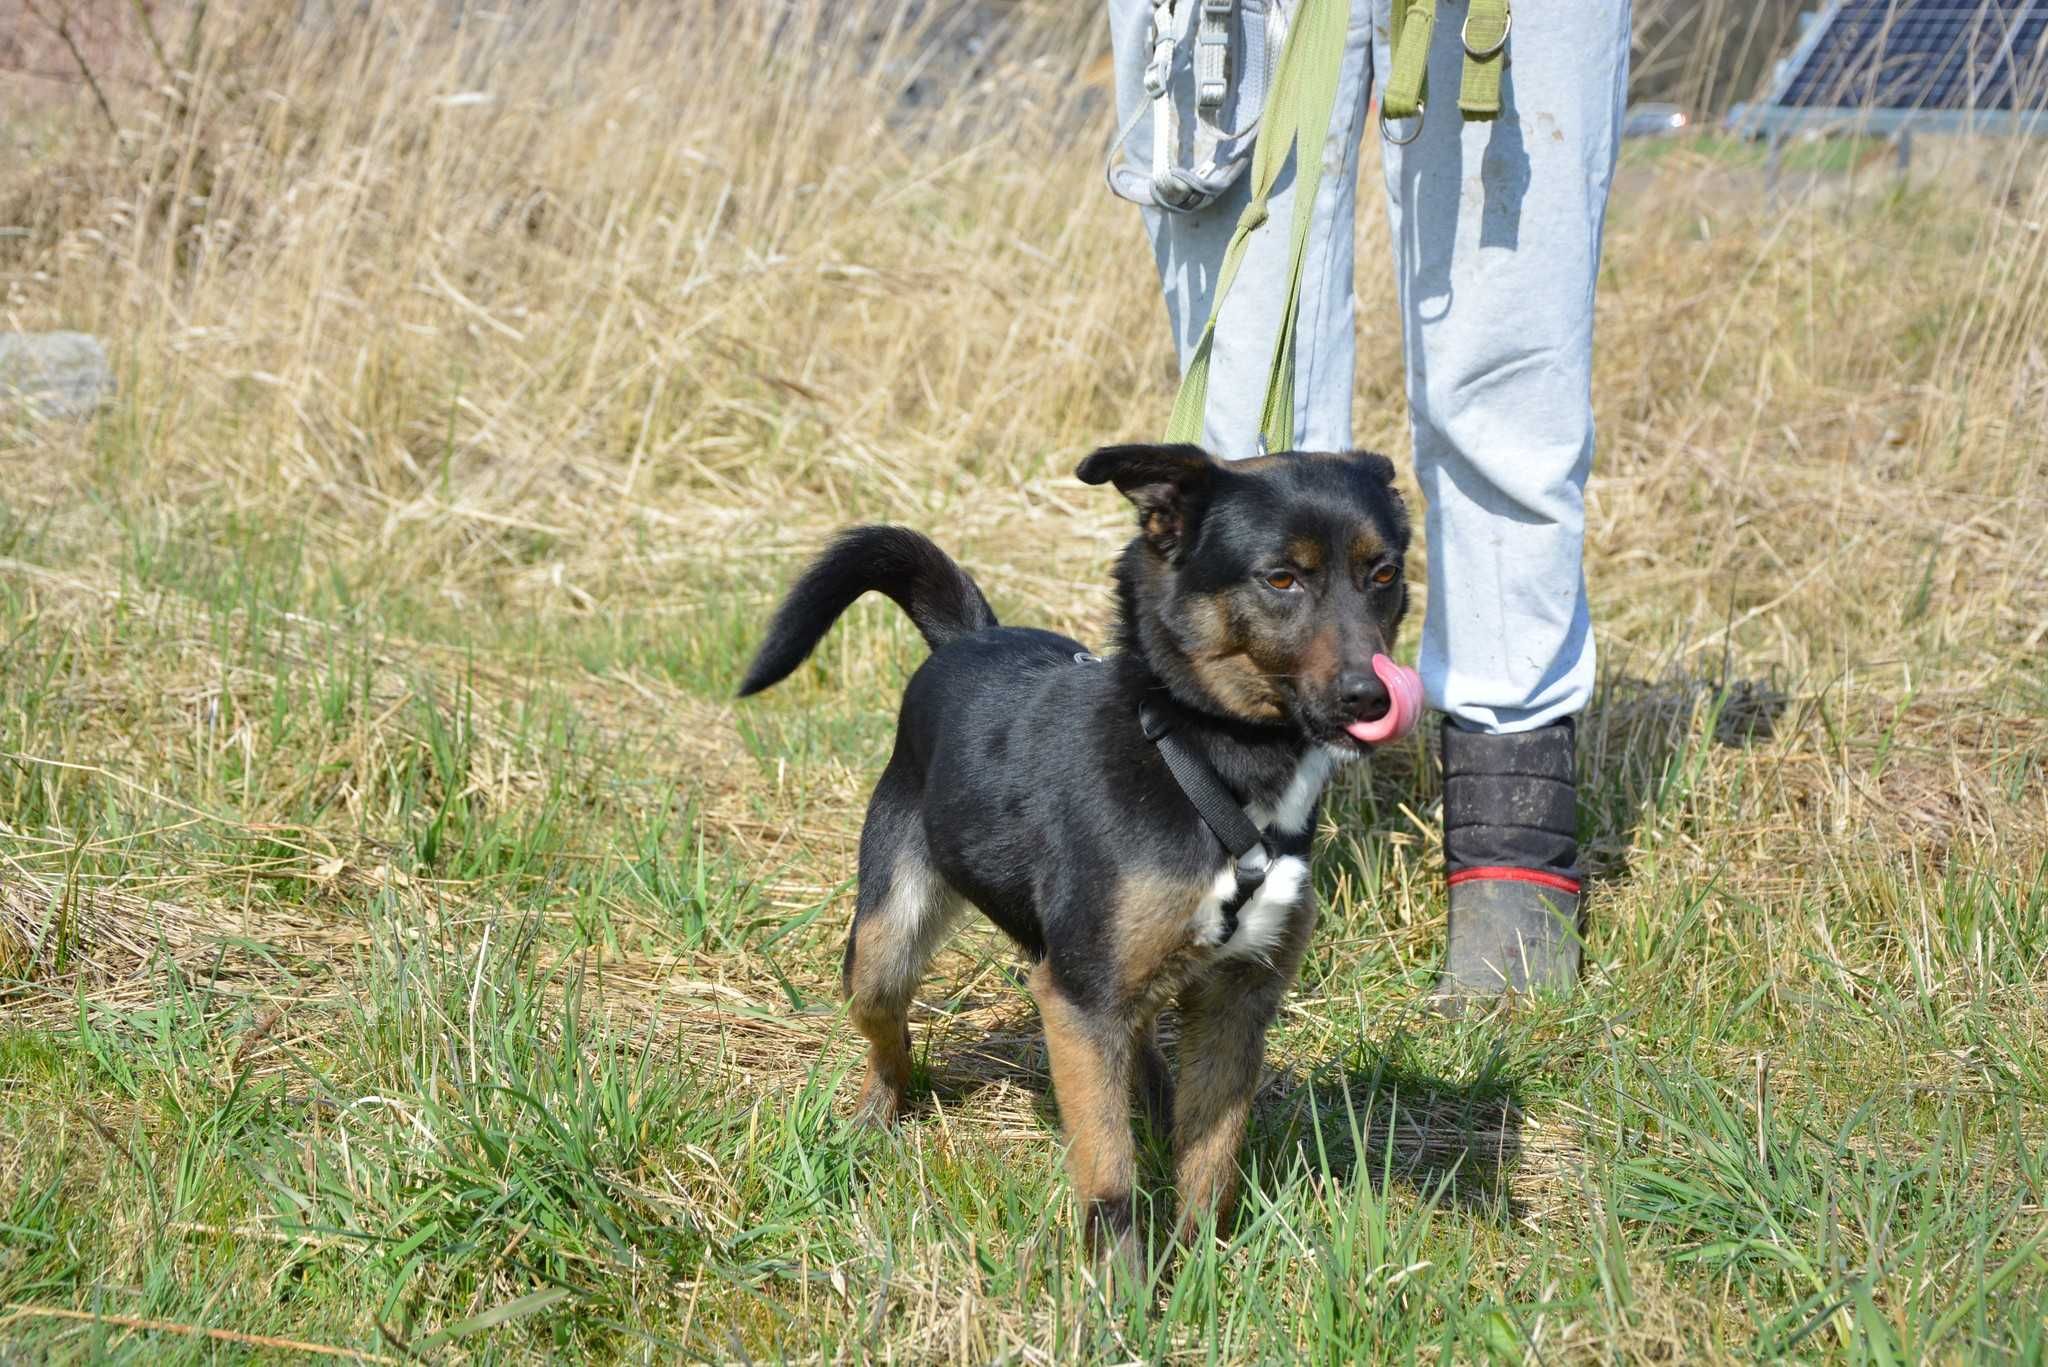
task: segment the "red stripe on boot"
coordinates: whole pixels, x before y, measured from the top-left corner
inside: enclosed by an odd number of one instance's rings
[[[1494,880],[1519,881],[1532,883],[1577,895],[1582,891],[1579,881],[1545,871],[1507,866],[1480,866],[1461,870],[1449,875],[1447,885],[1454,886],[1467,881]]]

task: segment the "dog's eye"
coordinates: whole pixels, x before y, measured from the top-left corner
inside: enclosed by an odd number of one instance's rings
[[[1391,564],[1386,564],[1376,568],[1371,577],[1373,583],[1383,586],[1391,584],[1397,576],[1397,568]]]
[[[1298,579],[1296,575],[1286,570],[1276,570],[1265,575],[1264,581],[1267,586],[1277,591],[1288,592],[1298,587]]]

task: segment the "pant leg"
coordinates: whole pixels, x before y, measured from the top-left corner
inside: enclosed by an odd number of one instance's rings
[[[1294,437],[1301,449],[1342,450],[1350,446],[1354,359],[1354,221],[1358,159],[1371,79],[1374,0],[1353,0],[1345,55],[1304,262],[1296,351]],[[1267,377],[1286,293],[1294,183],[1291,169],[1283,171],[1271,203],[1271,217],[1253,238],[1219,319],[1212,352],[1205,446],[1232,460],[1257,454]],[[1186,366],[1209,318],[1224,251],[1250,195],[1248,171],[1226,194],[1198,213],[1178,214],[1147,207],[1143,210],[1182,367]],[[1147,0],[1109,0],[1120,127],[1147,101],[1142,79],[1147,59],[1151,7]],[[1126,142],[1126,153],[1143,166],[1150,161],[1150,112],[1139,118]]]
[[[1500,117],[1467,123],[1456,108],[1466,0],[1442,0],[1430,63],[1429,102],[1420,135],[1406,147],[1382,147],[1418,476],[1425,498],[1429,588],[1420,667],[1428,701],[1466,727],[1506,733],[1531,730],[1579,711],[1590,697],[1596,666],[1583,573],[1583,492],[1595,446],[1590,393],[1594,295],[1604,216],[1624,106],[1630,32],[1629,0],[1514,6]]]

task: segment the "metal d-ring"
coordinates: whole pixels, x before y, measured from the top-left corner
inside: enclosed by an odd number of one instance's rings
[[[1466,55],[1473,60],[1482,60],[1492,57],[1504,50],[1512,24],[1512,14],[1510,9],[1503,17],[1503,29],[1499,39],[1494,45],[1484,50],[1474,50],[1468,37],[1470,20],[1472,16],[1468,13],[1460,28],[1460,41]]]
[[[1389,131],[1389,119],[1383,103],[1380,110],[1380,130],[1383,140],[1388,144],[1394,146],[1405,146],[1415,141],[1421,134],[1427,104],[1419,102],[1416,113],[1413,117],[1415,122],[1414,131],[1404,138],[1393,136]]]

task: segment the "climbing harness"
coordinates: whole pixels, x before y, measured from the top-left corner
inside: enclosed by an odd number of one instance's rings
[[[1113,192],[1136,203],[1175,212],[1192,212],[1210,204],[1240,178],[1250,159],[1268,91],[1274,53],[1281,49],[1287,29],[1287,11],[1278,0],[1153,0],[1150,56],[1143,78],[1147,100],[1139,103],[1111,146],[1104,174]],[[1152,113],[1151,164],[1143,169],[1127,164],[1124,142],[1147,111]],[[1191,102],[1193,121],[1184,131],[1179,110]],[[1191,81],[1193,101],[1185,99]]]

